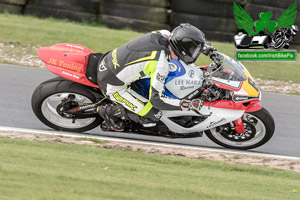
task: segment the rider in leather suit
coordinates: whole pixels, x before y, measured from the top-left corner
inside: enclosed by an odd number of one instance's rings
[[[181,100],[173,99],[164,96],[164,88],[165,80],[169,72],[168,60],[173,59],[179,59],[188,64],[194,63],[197,59],[202,51],[205,43],[205,36],[199,29],[189,24],[181,24],[171,32],[164,30],[145,34],[105,54],[99,62],[98,67],[97,81],[100,88],[104,95],[114,102],[99,106],[98,109],[99,114],[104,120],[102,127],[105,130],[124,131],[125,125],[124,120],[132,120],[140,124],[147,124],[159,121],[162,114],[160,110],[192,110],[199,111],[203,105],[203,101],[199,99],[189,100]],[[144,78],[151,78],[151,84],[149,94],[149,99],[146,99],[134,91],[131,87],[131,83]]]

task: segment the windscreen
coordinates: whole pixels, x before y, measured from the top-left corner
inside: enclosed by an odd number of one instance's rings
[[[246,79],[245,75],[244,74],[242,66],[237,62],[233,59],[227,56],[221,55],[218,56],[223,56],[224,58],[221,66],[219,69],[212,73],[212,77],[214,77],[226,80],[235,81],[245,81]]]

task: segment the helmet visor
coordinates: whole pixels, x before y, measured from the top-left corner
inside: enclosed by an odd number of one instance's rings
[[[193,59],[197,58],[200,54],[202,50],[202,47],[199,47],[199,46],[195,49],[191,49],[190,52],[192,56]]]
[[[198,44],[194,41],[189,38],[184,38],[182,44],[182,48],[185,53],[184,55],[183,53],[184,61],[187,63],[191,63],[195,62],[201,53],[203,49],[204,45],[205,44],[200,43]]]

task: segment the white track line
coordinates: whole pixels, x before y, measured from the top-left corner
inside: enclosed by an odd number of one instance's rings
[[[203,147],[199,147],[184,145],[173,144],[151,141],[140,141],[133,139],[114,138],[92,135],[88,135],[77,133],[58,131],[48,131],[42,130],[28,129],[20,128],[8,127],[0,126],[0,131],[7,131],[5,132],[12,131],[17,132],[21,134],[22,133],[42,134],[45,135],[56,135],[69,137],[80,138],[90,138],[102,140],[107,141],[111,141],[129,143],[148,145],[167,147],[174,148],[179,148],[197,150],[201,150],[214,152],[225,153],[231,153],[247,155],[255,156],[259,156],[271,158],[286,159],[300,160],[300,157],[285,156],[279,155],[260,153],[243,151],[228,149],[220,150],[222,149],[216,149]]]

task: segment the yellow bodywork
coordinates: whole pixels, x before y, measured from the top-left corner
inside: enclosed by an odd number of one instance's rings
[[[242,88],[249,96],[254,97],[258,97],[259,95],[259,90],[252,77],[249,72],[245,69],[244,68],[244,73],[247,79],[247,80],[243,82]]]

